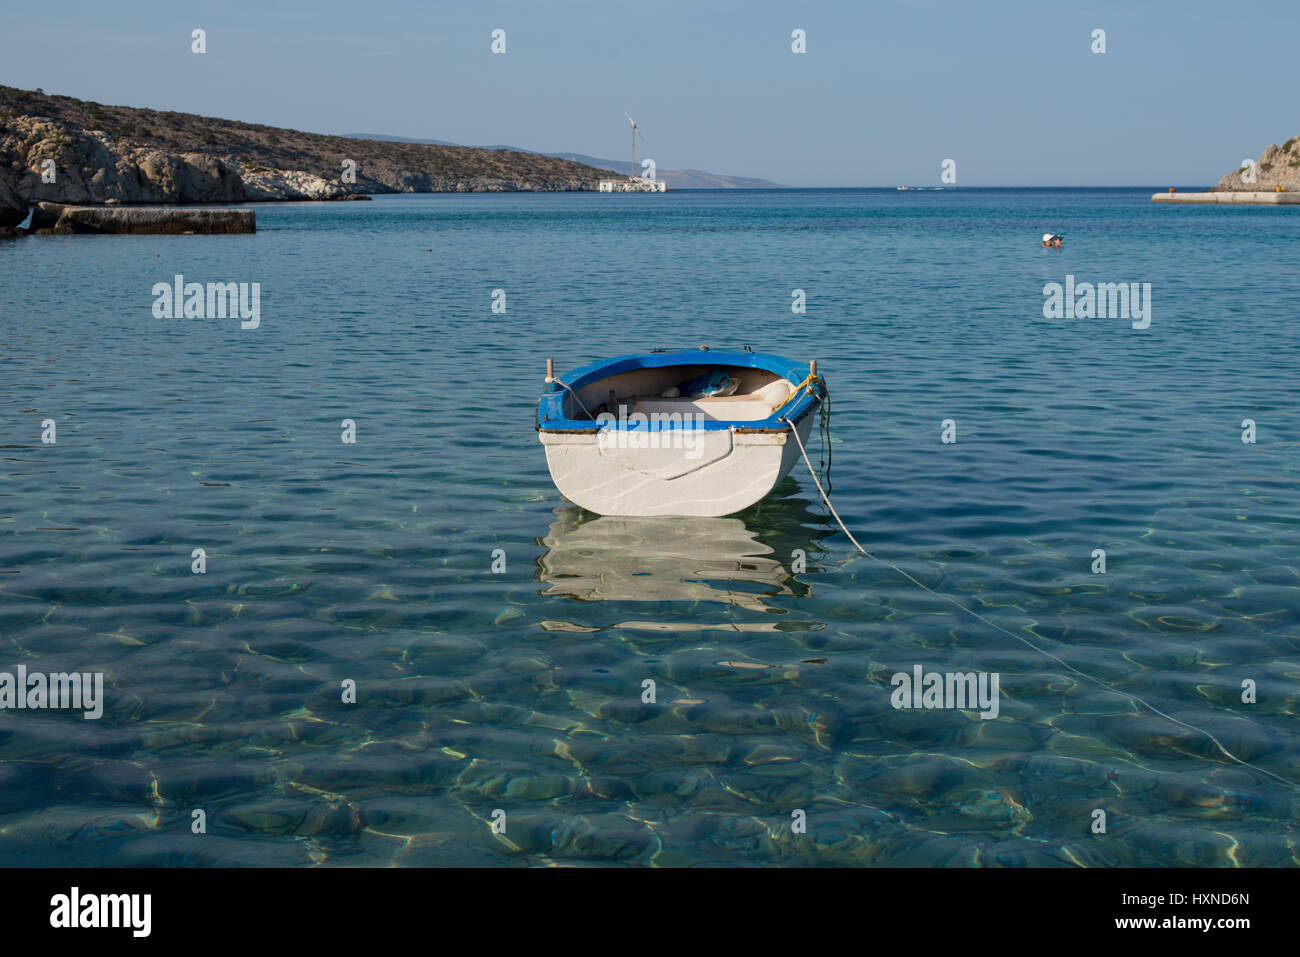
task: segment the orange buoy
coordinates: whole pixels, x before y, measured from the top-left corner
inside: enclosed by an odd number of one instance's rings
[[[1177,189],[1173,188],[1169,188],[1168,192],[1171,193],[1175,193]]]

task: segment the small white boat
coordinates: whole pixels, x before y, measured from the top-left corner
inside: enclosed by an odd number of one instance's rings
[[[806,445],[815,411],[825,399],[826,387],[814,368],[779,356],[748,352],[698,350],[630,355],[592,363],[557,379],[548,365],[547,385],[538,403],[537,427],[556,489],[575,504],[599,515],[724,517],[744,509],[766,497],[800,458],[799,446],[789,438],[793,427]]]

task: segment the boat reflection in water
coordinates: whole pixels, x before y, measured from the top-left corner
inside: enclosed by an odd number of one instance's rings
[[[782,595],[808,594],[808,586],[790,574],[790,548],[780,555],[740,518],[595,516],[572,505],[555,511],[556,517],[547,536],[537,542],[547,550],[539,557],[537,579],[549,585],[541,594],[567,597],[583,601],[681,602],[725,603],[752,611],[781,614],[787,610],[767,603],[766,599]],[[774,622],[751,628],[757,631],[775,627]],[[719,627],[751,629],[735,623]]]

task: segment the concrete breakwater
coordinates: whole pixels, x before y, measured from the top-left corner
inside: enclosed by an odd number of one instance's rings
[[[1300,192],[1226,191],[1193,193],[1156,193],[1152,195],[1152,202],[1177,203],[1233,204],[1264,204],[1277,205],[1300,204]]]
[[[1275,144],[1267,147],[1257,161],[1247,158],[1238,169],[1226,174],[1209,192],[1164,192],[1153,194],[1152,202],[1175,203],[1288,205],[1300,204],[1300,136],[1292,136],[1280,146]]]
[[[249,209],[201,208],[177,207],[77,206],[40,202],[33,211],[30,232],[38,234],[244,234],[256,232],[255,212]]]

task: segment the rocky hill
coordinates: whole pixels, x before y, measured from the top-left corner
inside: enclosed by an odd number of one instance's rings
[[[656,177],[667,182],[670,189],[693,189],[697,188],[730,189],[787,188],[766,179],[720,174],[693,168],[686,169],[661,166],[657,170]],[[630,163],[628,158],[619,160],[569,152],[551,152],[544,155],[565,159],[599,169],[614,171],[617,176],[624,177],[630,173]],[[343,135],[351,138],[433,144],[451,146],[460,145],[445,141],[426,139],[411,139],[381,134],[348,133]],[[529,152],[514,146],[488,146],[477,148],[490,149],[505,149],[523,152]],[[646,147],[642,146],[642,157],[647,156]]]
[[[1284,187],[1287,192],[1300,191],[1300,136],[1289,138],[1282,146],[1271,145],[1263,152],[1254,171],[1255,182],[1251,183],[1244,181],[1249,167],[1243,167],[1224,176],[1212,190],[1216,192],[1231,191],[1249,191],[1272,192],[1278,187]]]
[[[81,204],[202,203],[360,198],[364,193],[593,190],[610,172],[539,154],[328,136],[189,114],[116,106],[0,86],[0,229],[25,220],[28,205],[40,201]],[[344,175],[346,160],[355,161],[354,181]]]

